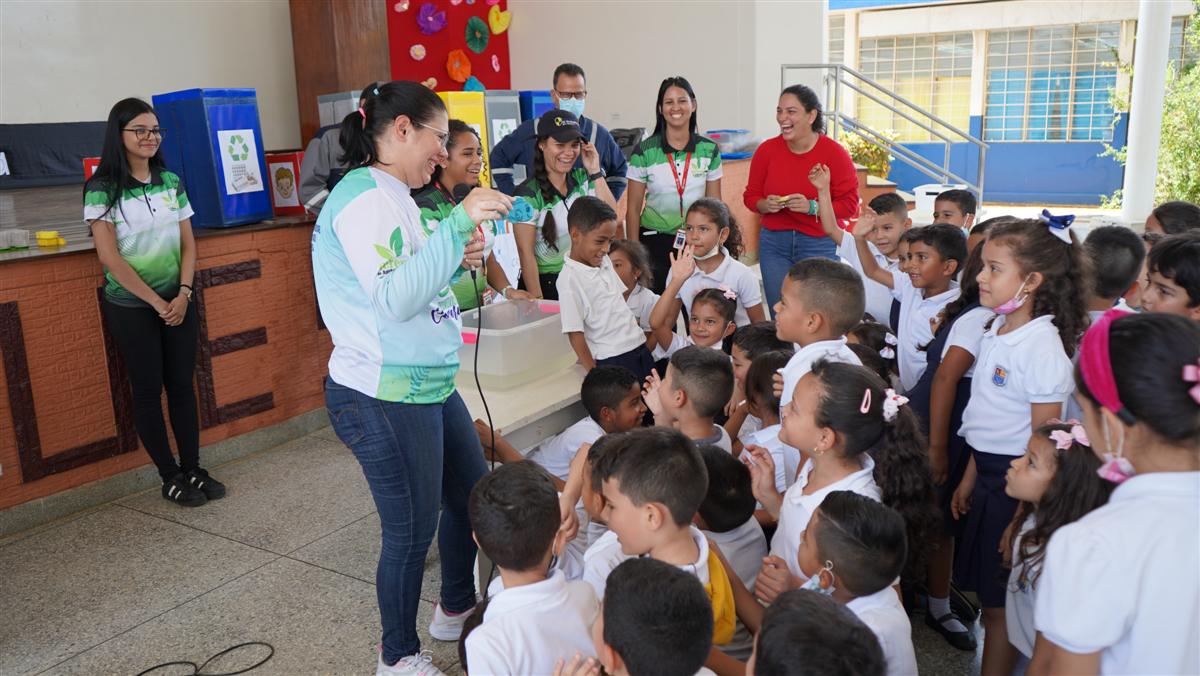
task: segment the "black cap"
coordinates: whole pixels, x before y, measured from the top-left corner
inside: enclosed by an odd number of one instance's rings
[[[584,138],[578,120],[572,113],[557,109],[552,109],[543,114],[539,119],[536,128],[538,140],[551,137],[560,142],[565,143]]]

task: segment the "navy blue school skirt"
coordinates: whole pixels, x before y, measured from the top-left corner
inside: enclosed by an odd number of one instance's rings
[[[955,562],[955,579],[959,586],[977,593],[982,607],[989,608],[1001,608],[1005,606],[1006,590],[1009,571],[1003,567],[1002,556],[998,550],[1003,532],[1011,522],[1019,503],[1005,493],[1005,474],[1015,456],[994,454],[979,451],[966,446],[976,461],[977,477],[970,511],[965,518]]]

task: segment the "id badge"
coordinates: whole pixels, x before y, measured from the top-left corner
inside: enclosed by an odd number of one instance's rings
[[[686,233],[681,229],[677,231],[674,243],[673,248],[677,250],[682,250],[686,244]]]

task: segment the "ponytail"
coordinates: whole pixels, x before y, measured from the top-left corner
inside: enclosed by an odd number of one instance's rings
[[[841,442],[843,455],[850,458],[869,452],[875,463],[873,475],[881,491],[881,501],[901,514],[905,521],[909,544],[908,555],[902,576],[906,580],[919,579],[924,570],[924,555],[937,531],[940,518],[924,438],[915,415],[907,405],[899,405],[892,420],[885,420],[885,403],[889,398],[888,385],[876,374],[862,366],[820,360],[813,365],[811,372],[820,380],[823,391],[815,413],[816,425],[833,429]]]
[[[364,99],[363,107],[347,115],[340,124],[339,141],[343,151],[338,161],[350,170],[379,162],[377,139],[389,129],[397,117],[406,116],[413,124],[426,124],[438,113],[445,111],[445,105],[437,95],[422,84],[408,81],[392,81],[374,88]]]
[[[540,146],[535,143],[534,152],[534,179],[538,193],[544,203],[550,203],[550,195],[553,189],[546,167],[544,154]],[[541,233],[544,241],[551,249],[558,251],[557,225],[552,209],[546,209]]]

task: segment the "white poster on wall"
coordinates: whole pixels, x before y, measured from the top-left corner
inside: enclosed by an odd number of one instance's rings
[[[493,145],[498,143],[517,128],[518,124],[518,120],[510,118],[499,118],[492,120],[492,141]]]
[[[301,206],[295,185],[296,180],[292,163],[288,162],[270,163],[267,171],[271,177],[274,197],[274,203],[275,207]]]
[[[220,151],[221,165],[227,194],[231,195],[265,190],[258,160],[257,148],[254,131],[250,129],[218,131],[218,143]]]

